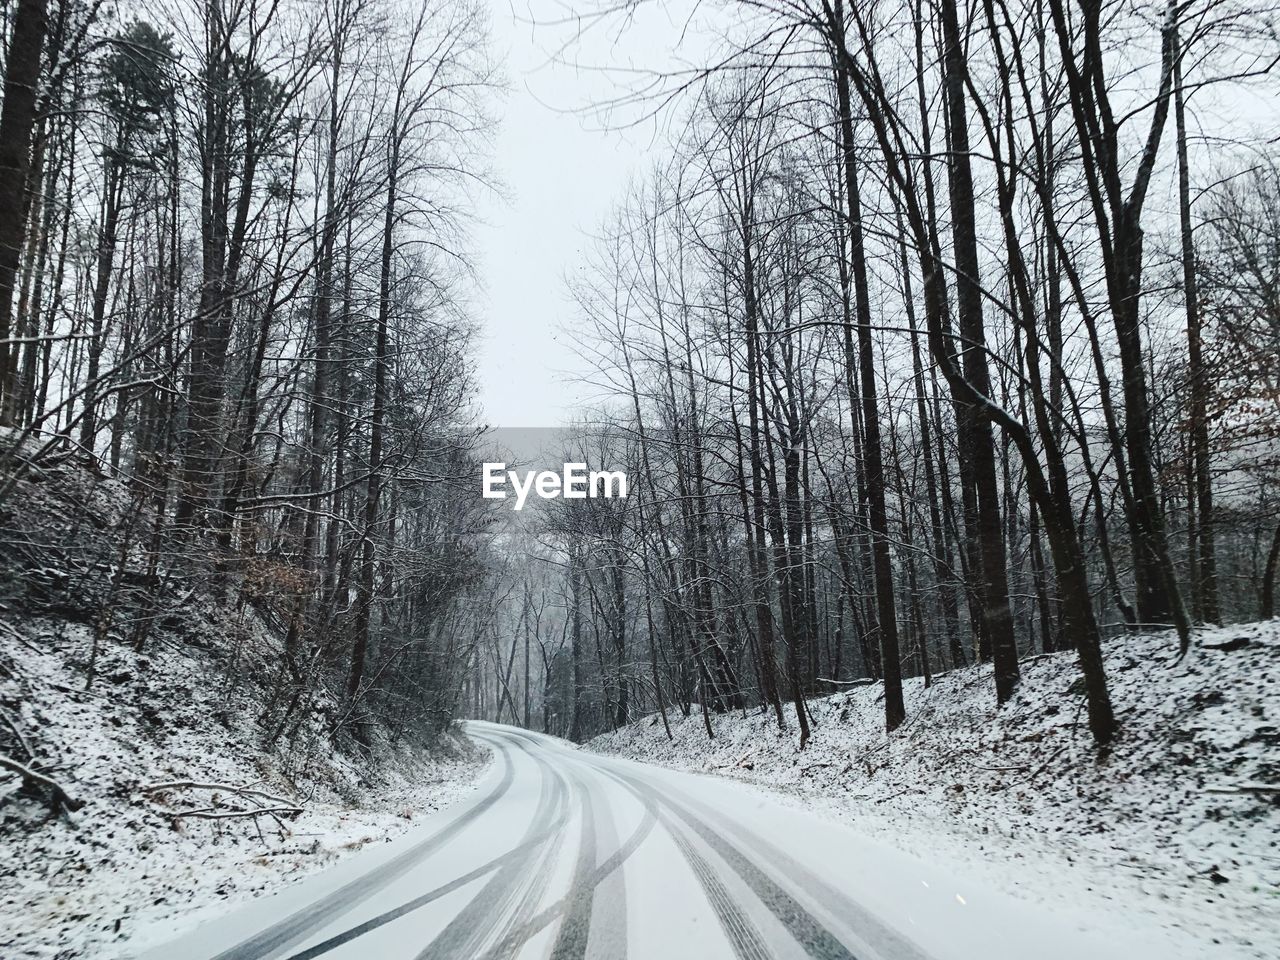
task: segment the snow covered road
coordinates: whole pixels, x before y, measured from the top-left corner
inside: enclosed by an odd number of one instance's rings
[[[1129,960],[1202,956],[1199,944],[1174,942],[1164,932],[1096,928],[1082,904],[1049,910],[982,890],[837,824],[777,803],[766,794],[745,785],[584,753],[559,740],[493,724],[469,722],[466,732],[493,748],[496,761],[469,801],[455,805],[399,840],[362,852],[332,869],[209,923],[145,956],[162,960],[248,960],[488,958],[734,958],[856,958],[860,960],[1118,958]]]

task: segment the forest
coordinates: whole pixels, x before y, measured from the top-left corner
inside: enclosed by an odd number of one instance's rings
[[[520,519],[479,497],[487,430],[473,370],[483,285],[470,249],[478,197],[499,188],[487,157],[504,79],[489,50],[488,8],[468,0],[325,0],[321,3],[204,0],[159,8],[67,0],[14,0],[3,8],[4,98],[0,121],[0,503],[8,596],[16,608],[85,625],[84,687],[107,650],[182,643],[190,616],[253,619],[262,644],[246,662],[234,629],[200,641],[259,685],[263,742],[284,742],[319,716],[329,737],[369,751],[373,730],[430,737],[461,717],[489,718],[582,740],[653,714],[699,716],[709,738],[730,711],[765,711],[803,750],[814,722],[808,700],[860,685],[881,685],[886,731],[904,722],[903,681],[988,664],[993,706],[1014,698],[1027,659],[1069,650],[1080,671],[1089,734],[1103,748],[1124,732],[1111,701],[1103,648],[1136,631],[1167,630],[1170,662],[1187,653],[1198,625],[1272,618],[1280,553],[1280,155],[1276,155],[1276,9],[1261,0],[1033,0],[726,3],[705,63],[623,69],[605,112],[620,125],[654,120],[662,138],[568,277],[569,324],[599,400],[554,434],[552,457],[628,474],[628,497],[550,502]],[[606,29],[624,43],[635,4],[533,12],[533,27],[552,36]],[[7,766],[34,775],[16,725],[4,739]]]
[[[7,6],[0,198],[0,364],[5,432],[0,506],[13,585],[92,629],[86,688],[100,647],[124,644],[139,653],[166,642],[192,611],[211,607],[241,621],[248,612],[274,640],[269,664],[261,661],[263,735],[284,741],[319,709],[331,734],[362,738],[375,717],[388,729],[438,732],[452,715],[451,652],[486,577],[484,518],[457,489],[473,482],[475,424],[467,221],[471,199],[489,186],[484,154],[492,122],[487,112],[497,73],[487,54],[484,10],[471,4],[429,0],[411,9],[354,0],[325,4],[196,3],[125,16],[96,3],[25,1]],[[213,645],[233,661],[234,631]]]
[[[468,683],[473,713],[582,740],[653,713],[698,714],[712,739],[718,713],[763,709],[804,748],[810,734],[810,699],[867,683],[882,684],[885,729],[904,722],[903,681],[988,663],[993,705],[1015,697],[1024,660],[1066,650],[1078,661],[1091,737],[1103,748],[1122,732],[1109,693],[1103,648],[1133,632],[1167,630],[1170,664],[1187,655],[1197,626],[1274,617],[1280,538],[1280,169],[1275,152],[1277,42],[1273,7],[1225,3],[889,2],[851,6],[767,1],[737,6],[732,40],[704,67],[633,76],[606,107],[618,121],[666,108],[679,112],[666,153],[627,191],[570,283],[591,385],[610,400],[570,429],[564,457],[626,468],[634,486],[628,500],[556,502],[526,535],[530,555]]]

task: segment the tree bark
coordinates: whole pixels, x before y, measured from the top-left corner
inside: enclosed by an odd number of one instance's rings
[[[987,361],[977,241],[965,88],[966,63],[954,0],[940,0],[944,42],[944,92],[950,135],[949,181],[956,266],[956,295],[961,343],[959,351],[964,378],[981,397],[992,397]],[[992,650],[998,702],[1003,703],[1012,696],[1019,678],[1018,655],[1008,591],[1006,557],[1002,531],[991,422],[978,404],[967,404],[977,499],[977,533],[981,551],[981,586],[984,628]]]
[[[13,330],[13,303],[18,267],[26,235],[27,183],[31,160],[31,141],[36,111],[36,93],[47,26],[47,0],[16,0],[8,49],[5,57],[4,97],[0,112],[0,425],[12,425],[16,391],[17,349],[11,350],[8,342]]]
[[[881,665],[885,687],[885,719],[887,731],[895,730],[906,717],[903,693],[892,562],[889,547],[886,501],[875,371],[875,350],[871,328],[871,309],[850,98],[848,72],[837,63],[837,87],[850,247],[849,260],[854,285],[863,435],[863,471],[866,477]],[[837,0],[836,13],[839,42],[843,47],[843,4]]]
[[[1214,511],[1207,410],[1209,386],[1208,375],[1203,362],[1201,320],[1191,209],[1187,136],[1181,50],[1175,25],[1173,37],[1173,85],[1178,171],[1180,234],[1188,346],[1189,418],[1195,501],[1195,516],[1192,522],[1194,567],[1193,597],[1201,619],[1210,623],[1220,623],[1214,524]]]

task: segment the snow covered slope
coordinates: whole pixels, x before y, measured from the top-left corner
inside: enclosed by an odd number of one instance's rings
[[[470,788],[489,756],[460,736],[449,734],[433,747],[404,738],[393,743],[383,729],[372,724],[365,745],[332,736],[334,703],[315,698],[306,709],[280,710],[281,630],[258,605],[221,599],[195,564],[168,588],[164,605],[157,603],[156,581],[120,529],[132,497],[125,486],[71,463],[51,463],[32,473],[0,507],[0,959],[133,956],[142,943],[165,937],[199,919],[198,907],[239,899],[314,871],[353,849],[392,838]],[[58,783],[64,799],[39,778]]]
[[[393,839],[420,818],[467,792],[488,758],[463,738],[449,735],[432,757],[407,748],[376,766],[337,754],[302,758],[265,748],[255,722],[246,685],[230,685],[198,657],[162,647],[144,657],[117,646],[100,656],[101,681],[85,693],[83,665],[90,646],[86,630],[61,623],[62,634],[23,635],[0,628],[0,725],[20,727],[40,762],[82,806],[71,814],[52,815],[44,795],[30,795],[19,779],[0,770],[0,957],[7,958],[122,957],[193,924],[212,910],[308,874],[365,845]],[[201,810],[216,815],[255,806],[275,808],[294,804],[302,811],[246,817],[199,819]],[[224,785],[216,790],[197,787],[147,788],[177,782]],[[240,796],[225,787],[242,786],[260,792]]]
[[[1099,756],[1088,735],[1074,654],[1057,654],[1025,660],[1018,697],[997,712],[989,667],[969,668],[941,676],[926,690],[919,679],[907,681],[908,722],[890,737],[884,735],[882,689],[875,684],[809,702],[817,727],[806,751],[798,752],[795,731],[780,733],[771,713],[715,717],[716,740],[708,742],[700,715],[671,714],[672,741],[656,715],[588,743],[588,749],[737,778],[780,790],[926,860],[962,865],[968,876],[978,872],[1008,891],[1035,900],[1075,899],[1089,909],[1118,911],[1134,922],[1177,927],[1203,939],[1208,956],[1215,941],[1249,945],[1259,957],[1280,957],[1280,796],[1260,787],[1280,785],[1280,621],[1199,631],[1192,655],[1175,664],[1176,642],[1168,633],[1118,638],[1108,642],[1107,668],[1123,733],[1108,756]]]

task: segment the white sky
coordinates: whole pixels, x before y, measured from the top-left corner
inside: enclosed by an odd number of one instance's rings
[[[501,123],[494,145],[494,163],[507,195],[486,201],[475,239],[481,258],[481,344],[478,375],[483,416],[490,424],[507,427],[546,427],[565,422],[585,391],[571,379],[582,367],[565,332],[573,314],[564,279],[625,187],[637,158],[620,135],[589,129],[589,119],[566,112],[583,104],[584,79],[567,67],[547,63],[548,30],[516,22],[517,15],[528,17],[519,0],[491,0],[493,53],[506,74],[510,92],[499,108]]]
[[[642,174],[651,152],[661,148],[652,123],[622,131],[606,131],[586,110],[614,93],[613,78],[556,61],[567,59],[586,64],[668,63],[677,44],[691,60],[699,43],[663,10],[647,5],[647,15],[634,19],[619,40],[618,31],[590,30],[558,59],[550,55],[573,29],[548,25],[548,19],[564,13],[546,0],[491,0],[492,53],[506,75],[510,92],[498,109],[501,124],[494,142],[493,162],[507,196],[484,201],[474,239],[479,256],[481,341],[477,368],[484,421],[500,427],[546,427],[564,424],[591,396],[591,388],[574,382],[576,374],[588,372],[573,350],[573,308],[565,281],[633,177]],[[535,12],[541,26],[531,25]]]

